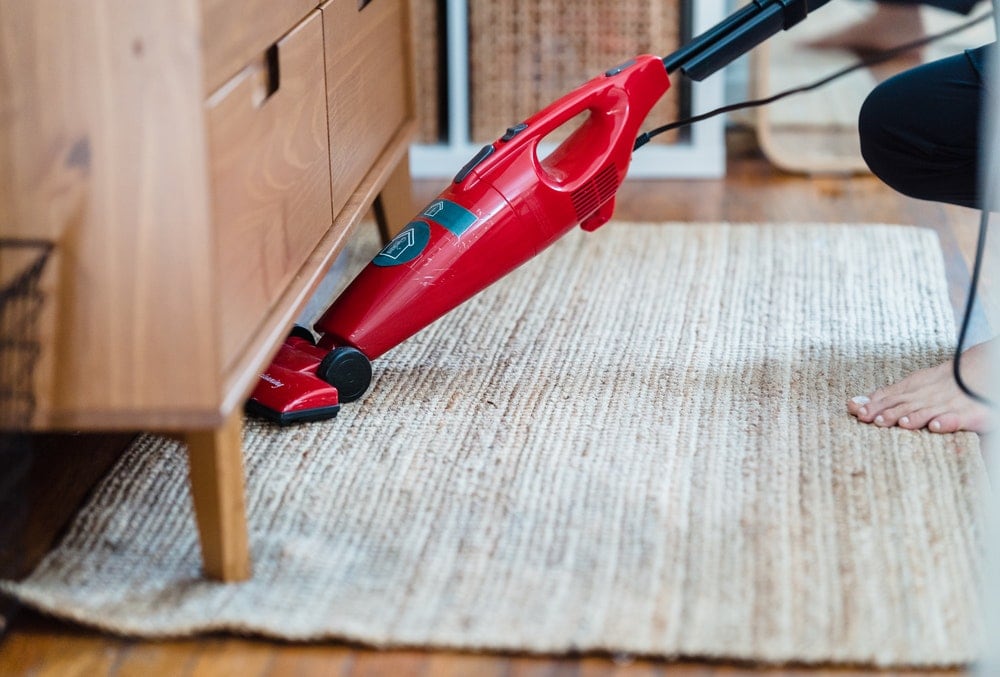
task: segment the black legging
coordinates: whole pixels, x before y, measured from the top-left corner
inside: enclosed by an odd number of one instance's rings
[[[870,169],[889,186],[908,196],[978,208],[978,163],[981,107],[985,91],[984,74],[992,44],[957,55],[923,65],[897,75],[876,87],[863,104],[859,118],[859,129],[862,154]]]

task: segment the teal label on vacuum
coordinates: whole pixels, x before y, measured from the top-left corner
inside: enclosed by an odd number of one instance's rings
[[[458,204],[444,199],[438,199],[429,204],[420,215],[432,220],[444,227],[455,235],[460,237],[474,225],[477,219],[475,214]]]
[[[395,266],[410,262],[419,256],[427,245],[430,238],[430,227],[424,221],[412,221],[373,258],[372,263],[378,266],[385,267]]]

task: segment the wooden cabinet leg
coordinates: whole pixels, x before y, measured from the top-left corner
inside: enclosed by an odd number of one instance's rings
[[[244,580],[250,577],[250,568],[245,509],[242,438],[242,412],[235,412],[220,429],[190,432],[186,434],[190,467],[190,477],[195,513],[199,531],[205,573],[209,577],[228,582]]]
[[[401,231],[415,215],[415,210],[412,194],[412,184],[409,169],[409,156],[407,152],[388,178],[387,182],[375,200],[373,210],[384,245]]]

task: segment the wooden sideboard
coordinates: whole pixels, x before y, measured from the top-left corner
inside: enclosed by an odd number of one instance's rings
[[[149,430],[180,434],[188,443],[192,485],[207,575],[233,581],[250,575],[243,496],[241,427],[243,402],[355,226],[374,204],[384,230],[411,217],[408,148],[415,130],[408,0],[123,0],[0,2],[0,236],[48,240],[55,246],[41,281],[44,303],[34,336],[17,337],[40,346],[32,371],[33,414],[17,424],[36,430]]]

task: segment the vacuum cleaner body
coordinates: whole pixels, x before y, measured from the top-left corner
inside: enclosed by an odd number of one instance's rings
[[[372,376],[369,363],[528,260],[577,225],[592,231],[611,219],[617,189],[625,178],[640,125],[671,84],[661,57],[644,55],[604,72],[521,123],[510,127],[502,137],[479,151],[444,190],[386,245],[335,301],[313,327],[320,336],[317,346],[303,335],[289,337],[258,382],[247,408],[252,412],[282,423],[328,418],[336,414],[339,403],[355,399],[365,392]],[[539,142],[579,116],[583,118],[575,130],[546,157],[539,157]]]
[[[578,223],[592,231],[611,218],[615,193],[625,177],[639,125],[670,84],[661,59],[648,55],[602,74],[511,129],[498,140],[482,149],[456,176],[452,183],[380,252],[315,325],[324,346],[354,346],[373,360],[546,248]],[[539,159],[539,141],[583,112],[590,115],[549,157]]]
[[[679,71],[699,82],[774,34],[790,28],[830,0],[751,0],[729,17],[665,58],[643,55],[603,73],[521,123],[484,148],[458,173],[453,182],[392,240],[360,274],[314,326],[320,337],[317,344],[310,331],[292,332],[258,382],[247,406],[249,411],[282,423],[333,417],[341,404],[359,398],[371,383],[371,362],[530,258],[578,224],[592,231],[611,219],[615,195],[626,174],[633,150],[666,127],[636,136],[650,109],[670,87],[669,73]],[[539,143],[555,130],[585,114],[585,119],[549,156],[539,158]]]

